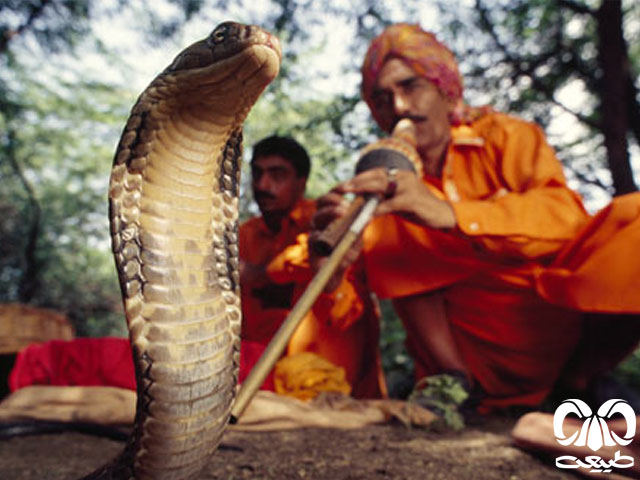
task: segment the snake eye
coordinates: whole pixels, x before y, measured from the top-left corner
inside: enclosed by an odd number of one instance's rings
[[[210,35],[210,39],[213,44],[217,44],[221,43],[226,39],[228,31],[228,24],[222,24],[217,27]]]

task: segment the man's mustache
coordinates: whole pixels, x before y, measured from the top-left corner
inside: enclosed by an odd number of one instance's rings
[[[263,191],[257,191],[255,192],[254,193],[254,197],[256,201],[265,200],[273,200],[277,198],[276,195],[272,194],[271,192]]]
[[[406,119],[416,123],[425,121],[429,118],[428,117],[424,115],[413,114],[409,113],[395,118],[394,119],[392,130],[393,130],[399,121]]]

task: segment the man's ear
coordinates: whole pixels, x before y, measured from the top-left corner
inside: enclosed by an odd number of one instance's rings
[[[448,107],[448,113],[450,113],[450,114],[454,112],[459,102],[458,100],[455,100],[447,96],[446,99]]]
[[[447,111],[450,124],[454,125],[459,123],[459,118],[461,114],[464,110],[463,105],[464,105],[462,99],[454,100],[448,97],[447,96],[448,112]]]
[[[306,177],[296,177],[296,181],[298,184],[298,193],[300,198],[302,198],[303,197],[306,190],[306,186],[308,178]]]

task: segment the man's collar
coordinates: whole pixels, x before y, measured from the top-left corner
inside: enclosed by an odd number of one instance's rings
[[[309,220],[306,214],[309,204],[313,201],[303,198],[301,198],[296,204],[289,214],[288,218],[289,217],[296,226],[300,227],[305,226],[304,223]]]
[[[304,198],[301,198],[295,205],[286,217],[284,217],[282,223],[284,224],[289,221],[298,227],[306,227],[305,223],[308,219],[308,215],[306,213],[312,201]],[[275,234],[268,227],[264,219],[264,216],[260,216],[262,230],[272,235]],[[281,229],[286,227],[285,225],[281,225]]]

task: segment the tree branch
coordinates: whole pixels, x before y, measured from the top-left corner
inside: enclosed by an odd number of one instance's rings
[[[557,100],[555,97],[555,89],[547,85],[534,73],[537,67],[554,57],[559,57],[559,48],[550,49],[546,54],[537,56],[535,59],[525,59],[514,56],[508,49],[506,45],[501,42],[489,17],[488,10],[483,4],[481,0],[476,0],[476,8],[479,14],[483,26],[489,33],[494,42],[504,56],[505,60],[514,70],[513,79],[525,76],[531,79],[533,89],[543,94],[546,99],[574,116],[580,121],[592,128],[598,129],[602,128],[598,124],[584,115],[571,109]],[[557,45],[560,45],[562,38],[560,32],[559,34]]]
[[[7,51],[10,40],[16,36],[21,34],[32,25],[35,20],[41,15],[45,7],[49,4],[51,0],[42,0],[40,4],[33,6],[26,21],[16,29],[12,30],[6,30],[0,38],[0,53],[4,53]]]
[[[580,113],[568,107],[554,98],[548,98],[548,101],[552,102],[555,105],[561,108],[566,112],[576,117],[578,120],[591,128],[599,130],[601,127],[599,123]]]
[[[629,128],[635,137],[638,144],[640,145],[640,104],[638,101],[639,92],[632,77],[629,72],[626,79],[627,89],[627,97]]]
[[[36,256],[38,238],[40,233],[41,209],[34,190],[32,186],[24,174],[15,156],[15,147],[16,141],[14,128],[9,128],[6,133],[8,138],[7,153],[7,157],[14,172],[22,184],[26,192],[31,211],[31,217],[28,228],[27,237],[27,241],[24,248],[24,254],[25,266],[18,289],[20,302],[28,303],[33,297],[37,289],[38,281],[38,272],[39,268]]]
[[[603,73],[599,85],[600,101],[600,109],[602,116],[602,131],[604,135],[604,142],[607,152],[607,158],[611,172],[616,195],[634,192],[638,190],[633,177],[633,173],[630,162],[627,136],[630,126],[628,114],[629,104],[632,100],[627,98],[628,90],[628,79],[630,75],[630,68],[627,48],[622,29],[623,19],[621,0],[603,1],[597,13],[598,55],[598,62]]]
[[[585,184],[590,184],[596,186],[600,188],[609,194],[611,194],[611,188],[606,185],[596,176],[589,176],[581,172],[581,171],[570,166],[568,166],[569,169],[576,178],[581,182]]]
[[[588,7],[588,6],[577,2],[573,0],[556,0],[559,5],[571,10],[576,13],[590,15],[595,16],[596,12]],[[603,0],[606,1],[608,0]]]

